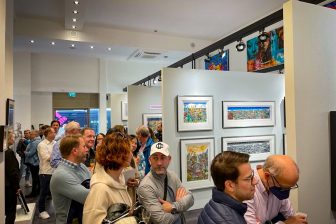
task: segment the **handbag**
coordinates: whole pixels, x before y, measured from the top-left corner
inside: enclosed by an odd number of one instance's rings
[[[109,209],[108,209],[106,218],[103,220],[102,224],[137,224],[138,222],[137,218],[134,216],[129,216],[130,211],[130,207],[126,204],[122,203],[114,203],[116,204],[112,204]]]

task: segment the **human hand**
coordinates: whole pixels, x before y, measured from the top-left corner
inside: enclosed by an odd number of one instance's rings
[[[307,220],[307,216],[304,214],[300,213],[293,216],[291,216],[285,221],[284,222],[284,223],[289,224],[308,224]]]
[[[130,187],[136,187],[140,184],[139,183],[138,179],[133,178],[129,178],[127,182],[127,186]]]
[[[171,213],[172,208],[172,204],[169,202],[159,198],[159,201],[162,205],[162,209],[163,207],[164,212],[169,213]]]
[[[183,198],[183,197],[187,195],[188,193],[184,187],[181,187],[177,189],[176,195],[176,199],[174,200],[179,201]]]

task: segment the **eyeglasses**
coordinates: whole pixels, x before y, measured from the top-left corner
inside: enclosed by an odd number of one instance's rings
[[[252,169],[252,172],[250,176],[243,179],[241,180],[246,181],[252,182],[251,183],[251,185],[254,179],[254,172]]]
[[[278,184],[277,185],[280,187],[280,191],[286,191],[294,189],[297,189],[299,187],[298,184],[293,185],[295,186],[289,187],[282,187],[276,178],[271,173],[270,175],[271,177],[274,185]],[[275,183],[276,181],[276,184]]]

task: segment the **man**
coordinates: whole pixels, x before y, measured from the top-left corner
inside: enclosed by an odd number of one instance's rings
[[[37,151],[37,147],[38,145],[41,141],[41,139],[39,135],[39,131],[35,130],[32,130],[30,136],[30,143],[29,143],[25,152],[25,162],[26,164],[29,168],[32,175],[32,190],[30,194],[26,196],[29,197],[35,197],[39,195],[40,188],[39,179],[38,172],[39,174],[39,160]]]
[[[247,209],[247,205],[241,202],[253,198],[256,182],[253,172],[249,163],[249,155],[247,154],[230,151],[224,151],[216,156],[212,162],[211,167],[211,175],[215,185],[212,194],[212,199],[206,204],[199,217],[198,224],[245,224],[244,215]]]
[[[56,134],[55,139],[53,140],[57,141],[61,139],[62,137],[61,131],[59,131],[60,127],[60,122],[57,120],[53,120],[50,125],[54,130]]]
[[[59,149],[60,145],[60,140],[54,144],[53,149],[51,156],[50,163],[51,167],[56,168],[61,160],[62,157]],[[80,126],[78,122],[72,121],[65,126],[65,136],[74,135],[76,135],[80,133]]]
[[[50,216],[46,210],[45,202],[47,195],[50,195],[50,182],[52,174],[54,170],[50,165],[50,156],[52,152],[53,148],[53,146],[56,142],[54,140],[56,133],[53,128],[50,127],[45,130],[44,134],[45,138],[39,143],[37,148],[39,160],[39,169],[40,191],[40,195],[38,203],[39,215],[40,219],[48,219]]]
[[[158,122],[156,129],[157,128],[155,135],[156,139],[157,137],[158,142],[162,142],[162,122]]]
[[[85,146],[84,140],[81,135],[76,135],[74,136],[65,136],[60,143],[60,151],[63,157],[60,162],[51,179],[50,186],[51,191],[56,214],[56,223],[59,224],[77,222],[81,223],[83,205],[89,192],[89,190],[82,184],[91,178],[90,170],[82,163],[86,160],[88,150]]]
[[[299,178],[299,171],[296,164],[289,156],[283,155],[271,155],[266,160],[263,167],[259,167],[255,172],[255,178],[257,179],[258,183],[256,187],[256,191],[252,200],[246,201],[248,205],[248,209],[245,215],[245,219],[248,224],[280,223],[293,224],[306,224],[308,223],[305,216],[301,214],[296,216],[295,213],[288,198],[291,190],[297,188],[298,188],[297,182]]]
[[[25,152],[27,147],[30,142],[30,131],[31,130],[27,129],[25,130],[24,131],[24,138],[20,139],[16,149],[16,151],[19,155],[21,159],[20,160],[20,178],[24,176],[25,178],[25,187],[32,187],[31,183],[29,181],[30,173],[29,168],[26,164],[25,166]]]
[[[159,142],[152,145],[149,160],[151,164],[151,170],[144,178],[141,182],[138,189],[138,194],[140,202],[142,203],[146,210],[150,212],[151,216],[150,220],[155,224],[159,223],[162,224],[176,224],[185,223],[183,212],[189,209],[194,204],[194,199],[191,192],[185,189],[176,174],[167,170],[171,160],[171,157],[169,151],[169,146],[165,143]]]
[[[150,133],[147,127],[143,125],[142,125],[137,128],[136,133],[138,139],[141,145],[138,155],[139,159],[138,168],[141,179],[142,178],[150,171],[150,167],[149,158],[151,147],[154,143],[154,142],[150,136]]]
[[[85,144],[85,146],[88,150],[88,155],[86,160],[85,162],[85,166],[93,168],[94,167],[91,167],[92,163],[94,164],[95,160],[95,152],[93,148],[94,148],[95,138],[95,132],[92,128],[86,127],[81,130],[81,133],[83,137]]]

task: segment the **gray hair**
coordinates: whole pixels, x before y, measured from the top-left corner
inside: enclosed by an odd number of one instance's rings
[[[136,134],[141,136],[144,137],[149,137],[150,135],[150,134],[149,130],[146,126],[142,125],[138,127],[136,131]]]
[[[65,127],[65,132],[68,132],[75,129],[80,129],[80,124],[78,122],[72,121],[68,123]]]

